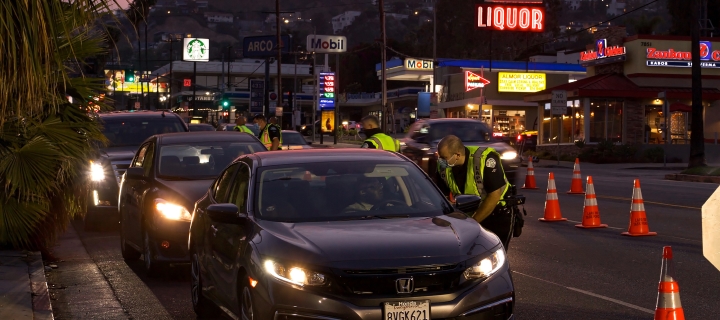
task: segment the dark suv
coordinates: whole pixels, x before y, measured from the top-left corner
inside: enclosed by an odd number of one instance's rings
[[[85,220],[85,230],[95,230],[119,223],[118,206],[119,182],[140,145],[148,138],[156,134],[180,132],[188,132],[187,124],[176,114],[164,111],[141,111],[133,112],[119,111],[117,112],[101,113],[97,116],[104,127],[103,132],[109,142],[107,146],[101,147],[99,157],[90,163],[88,175],[89,189]]]
[[[437,161],[436,154],[438,141],[448,135],[457,135],[466,146],[492,147],[501,154],[503,168],[510,183],[514,184],[516,172],[522,162],[516,150],[506,143],[492,136],[492,130],[484,123],[478,120],[458,118],[442,118],[440,119],[426,119],[417,121],[409,128],[407,137],[401,140],[401,152],[414,161],[430,176],[434,177],[437,170]]]

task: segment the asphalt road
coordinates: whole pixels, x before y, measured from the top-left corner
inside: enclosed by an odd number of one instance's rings
[[[702,256],[700,208],[718,185],[661,180],[664,170],[613,170],[606,167],[587,165],[583,170],[583,179],[588,174],[593,175],[602,222],[608,224],[610,228],[585,230],[573,227],[581,221],[584,197],[580,195],[565,195],[570,185],[572,170],[568,168],[535,168],[539,190],[520,190],[527,198],[526,210],[528,214],[522,236],[512,240],[508,254],[517,292],[516,314],[518,319],[649,319],[655,307],[663,246],[672,246],[674,253],[675,277],[679,283],[682,304],[687,319],[711,319],[720,314],[720,294],[716,289],[720,279],[720,273]],[[147,278],[142,268],[142,260],[126,263],[120,256],[117,231],[88,233],[79,230],[79,235],[88,253],[108,283],[128,317],[138,319],[195,319],[190,303],[188,267],[176,267],[160,278]],[[640,177],[650,230],[659,233],[653,237],[626,237],[619,234],[627,228],[633,179]],[[537,220],[543,213],[547,175],[552,170],[555,174],[563,217],[570,219],[566,222],[543,223]]]

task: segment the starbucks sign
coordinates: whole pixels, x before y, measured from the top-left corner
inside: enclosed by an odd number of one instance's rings
[[[205,62],[209,61],[209,39],[195,38],[184,38],[183,47],[183,61],[196,61]]]

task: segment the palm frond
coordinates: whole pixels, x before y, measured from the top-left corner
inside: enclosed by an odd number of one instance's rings
[[[37,225],[46,215],[49,209],[49,202],[42,197],[34,195],[29,197],[31,201],[20,201],[16,198],[10,197],[6,194],[0,194],[0,247],[4,247],[8,246],[18,248],[31,246],[31,237],[34,232]]]
[[[2,177],[6,194],[15,195],[21,200],[25,201],[29,201],[33,195],[38,194],[38,190],[57,189],[56,178],[56,173],[58,169],[65,157],[52,142],[43,136],[36,136],[21,146],[11,146],[0,160],[0,177]]]

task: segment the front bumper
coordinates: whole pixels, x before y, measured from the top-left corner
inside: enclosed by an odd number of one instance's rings
[[[288,320],[309,319],[315,319],[374,320],[383,319],[383,302],[416,300],[442,300],[443,296],[425,296],[417,295],[404,298],[377,299],[373,298],[367,298],[368,302],[377,306],[371,307],[361,307],[335,296],[293,286],[271,279],[261,281],[254,290],[255,312],[259,315],[258,319]],[[484,281],[466,290],[451,301],[431,303],[430,317],[434,320],[466,319],[481,320],[502,320],[513,319],[514,299],[514,288],[508,267],[506,265],[501,271]]]
[[[155,256],[158,261],[170,263],[189,263],[190,259],[187,244],[187,240],[189,235],[190,221],[181,221],[171,220],[156,216],[153,220],[152,224],[149,228],[150,245],[154,247]]]

